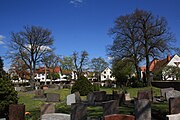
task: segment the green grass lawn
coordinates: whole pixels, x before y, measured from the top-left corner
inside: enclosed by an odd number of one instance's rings
[[[34,94],[30,92],[20,92],[18,93],[19,99],[19,104],[24,104],[26,107],[26,111],[30,112],[31,114],[31,118],[27,120],[37,120],[40,116],[40,106],[46,101],[34,99]],[[59,93],[60,95],[60,102],[58,103],[56,103],[56,112],[65,113],[70,113],[70,106],[67,106],[66,103],[66,97],[71,93],[70,90],[71,89],[65,89],[57,90],[53,89],[49,89],[44,92],[46,93]],[[102,107],[88,107],[88,116],[102,116]],[[132,105],[122,105],[119,109],[120,113],[123,114],[134,114],[134,106]],[[168,105],[165,103],[161,104],[153,104],[152,106],[152,110],[160,110],[166,112],[167,112],[168,108]],[[131,97],[136,97],[139,90],[151,89],[150,87],[146,87],[144,88],[127,88],[127,91],[130,93]],[[101,91],[105,91],[108,93],[112,93],[112,89],[113,90],[121,91],[121,89],[103,88],[101,88]],[[154,96],[155,95],[159,95],[160,93],[160,89],[152,87]],[[87,98],[84,96],[82,96],[82,99],[84,100]]]

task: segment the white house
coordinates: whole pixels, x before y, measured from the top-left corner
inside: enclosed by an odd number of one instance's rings
[[[177,55],[176,55],[172,56],[172,57],[169,62],[168,62],[166,66],[172,66],[179,67],[180,69],[180,57]],[[162,73],[163,78],[162,76],[163,80],[177,80],[176,75],[175,77],[175,73],[174,76],[170,75],[167,75],[165,70],[163,68]]]
[[[178,55],[174,55],[172,56],[168,55],[167,58],[161,60],[157,59],[152,60],[152,62],[150,64],[149,71],[153,74],[153,78],[155,79],[162,80],[177,80],[176,76],[172,74],[170,74],[170,68],[167,67],[170,66],[180,67],[180,57]],[[146,69],[146,67],[141,67],[141,72],[142,78],[144,78]]]
[[[115,79],[116,78],[112,76],[112,70],[108,67],[104,69],[101,73],[101,81],[110,80],[114,81]]]

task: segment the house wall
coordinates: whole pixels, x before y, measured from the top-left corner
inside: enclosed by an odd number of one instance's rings
[[[112,72],[110,68],[107,67],[102,73],[101,71],[101,81],[110,80],[115,80],[115,77],[112,76]]]
[[[168,66],[178,66],[176,65],[175,62],[180,62],[180,57],[178,55],[174,55],[174,56],[169,62],[167,65]],[[163,70],[162,72],[163,80],[176,80],[176,76],[170,76],[166,75],[165,77],[165,72],[167,72]],[[179,63],[178,67],[180,68],[180,64]]]

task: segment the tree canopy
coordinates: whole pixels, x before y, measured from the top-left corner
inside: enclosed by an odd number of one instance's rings
[[[145,60],[146,64],[146,78],[150,86],[151,81],[149,81],[150,73],[149,69],[150,63],[150,59],[152,58],[161,56],[163,53],[168,52],[170,51],[172,47],[172,43],[174,42],[174,37],[168,28],[166,19],[163,17],[156,16],[151,13],[151,12],[143,10],[138,10],[138,9],[133,12],[133,13],[118,17],[115,21],[115,23],[114,27],[110,29],[110,33],[113,37],[114,41],[112,45],[108,47],[108,55],[112,57],[113,59],[117,59],[121,60],[125,58],[130,60],[134,65],[135,66],[138,79],[139,79],[139,63],[143,60]]]
[[[11,34],[11,38],[9,46],[9,50],[10,52],[8,54],[9,58],[13,60],[14,59],[18,57],[19,57],[19,59],[23,60],[25,64],[26,64],[30,71],[30,84],[33,88],[34,86],[34,78],[36,66],[41,60],[42,55],[44,55],[48,53],[54,49],[52,49],[53,41],[54,41],[50,31],[41,27],[37,26],[25,26],[23,31],[22,31],[15,33],[14,32]]]

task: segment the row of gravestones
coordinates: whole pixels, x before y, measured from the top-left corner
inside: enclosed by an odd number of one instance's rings
[[[88,94],[87,97],[87,101],[85,102],[81,102],[83,101],[79,100],[80,96],[79,93],[77,93],[71,94],[67,96],[67,105],[71,105],[71,120],[85,120],[89,118],[89,119],[91,118],[87,117],[87,107],[90,106],[102,106],[103,110],[103,118],[106,120],[113,120],[117,118],[120,120],[122,119],[123,120],[126,118],[128,120],[134,120],[135,118],[134,116],[130,115],[126,115],[118,114],[119,112],[119,105],[120,105],[124,102],[125,98],[124,94],[118,94],[118,93],[113,91],[113,93],[111,94],[106,94],[106,92],[104,91],[95,91],[93,92]]]
[[[151,102],[153,99],[152,91],[148,90],[143,90],[145,91],[139,91],[137,95],[137,100],[135,102],[135,115],[137,120],[141,120],[146,119],[148,120],[149,117],[149,120],[151,119]],[[169,120],[180,120],[180,114],[179,116],[180,110],[180,96],[177,95],[179,95],[179,91],[177,91],[172,88],[169,88],[165,89],[161,89],[161,94],[165,96],[164,97],[168,100],[169,104],[169,114],[174,114],[169,116],[167,114],[167,116]],[[170,97],[169,92],[172,93]],[[174,118],[172,119],[169,118]]]
[[[37,99],[46,99],[46,102],[59,102],[60,100],[60,94],[56,93],[46,93],[45,95],[44,90],[40,89],[35,91],[35,95],[34,98]]]
[[[103,104],[101,103],[103,102],[113,100],[118,100],[119,104],[119,105],[123,103],[125,100],[125,96],[122,92],[122,94],[112,93],[114,94],[106,94],[106,92],[104,91],[96,91],[92,92],[87,95],[87,99],[86,103],[90,106],[95,106]],[[81,100],[79,92],[76,92],[67,96],[67,105],[71,105],[73,103],[77,103],[81,102]]]

